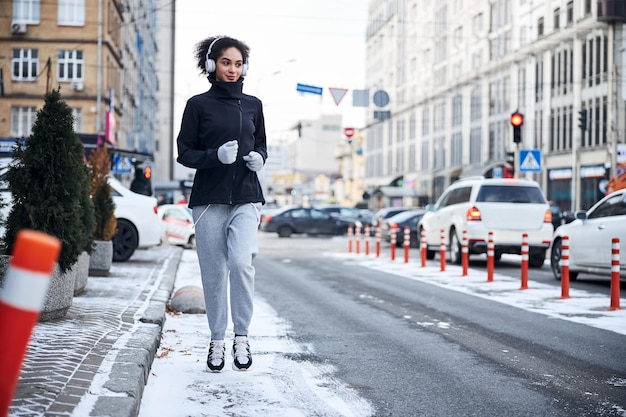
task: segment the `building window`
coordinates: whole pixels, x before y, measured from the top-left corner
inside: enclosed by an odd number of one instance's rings
[[[11,107],[11,128],[10,135],[16,138],[31,136],[32,129],[36,116],[36,107]]]
[[[40,0],[13,0],[13,21],[16,21],[22,23],[39,24],[40,20]]]
[[[424,141],[422,142],[421,153],[421,169],[424,171],[430,169],[430,164],[429,143],[428,141]]]
[[[538,19],[537,26],[537,33],[538,37],[542,37],[544,34],[544,18],[542,17]]]
[[[458,126],[462,124],[462,98],[461,94],[457,94],[453,99],[452,110],[452,126]]]
[[[32,81],[37,79],[38,67],[38,49],[15,49],[13,49],[12,58],[12,80],[19,81]]]
[[[556,8],[554,11],[554,29],[555,31],[560,28],[560,8]]]
[[[592,0],[585,0],[584,3],[584,14],[587,15],[591,14],[592,4]]]
[[[573,24],[573,14],[574,16],[573,7],[573,1],[569,1],[567,4],[566,9],[566,24],[569,25]]]
[[[470,148],[469,161],[471,165],[482,163],[482,131],[480,127],[471,129],[470,134]]]
[[[58,61],[57,65],[58,79],[60,81],[83,81],[83,71],[84,65],[83,52],[74,50],[59,50],[58,55]]]
[[[463,148],[462,133],[458,132],[452,135],[451,146],[451,166],[461,166],[463,157]]]
[[[85,22],[85,0],[60,0],[58,6],[58,24],[61,25],[84,26]]]

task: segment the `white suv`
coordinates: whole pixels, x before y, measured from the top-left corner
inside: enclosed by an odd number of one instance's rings
[[[467,230],[469,255],[487,253],[488,235],[491,230],[494,237],[495,259],[499,260],[503,253],[521,254],[522,233],[528,233],[529,251],[529,267],[539,267],[543,265],[553,234],[552,216],[550,208],[538,184],[534,181],[522,179],[502,179],[478,177],[471,177],[455,182],[447,188],[434,205],[429,205],[418,226],[419,231],[426,230],[427,256],[431,260],[440,249],[442,229],[443,229],[448,258],[451,263],[461,263],[461,243],[463,230]]]

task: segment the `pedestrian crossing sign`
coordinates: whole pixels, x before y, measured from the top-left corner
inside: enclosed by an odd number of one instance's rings
[[[520,162],[519,169],[520,172],[539,172],[542,170],[541,161],[541,151],[538,149],[532,149],[528,150],[519,150],[519,158]]]

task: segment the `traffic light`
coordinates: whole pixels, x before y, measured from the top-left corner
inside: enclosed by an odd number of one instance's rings
[[[523,114],[522,114],[517,111],[515,111],[511,116],[510,121],[513,127],[513,140],[516,144],[521,142],[521,127],[523,124],[524,118]]]
[[[587,129],[587,110],[585,109],[583,109],[579,111],[579,123],[578,125],[581,130],[586,131]]]

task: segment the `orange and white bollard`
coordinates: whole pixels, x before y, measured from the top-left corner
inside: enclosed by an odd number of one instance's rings
[[[529,249],[528,234],[524,232],[522,236],[521,255],[522,258],[521,263],[521,285],[520,290],[528,289],[528,279],[529,257]]]
[[[421,265],[421,267],[426,267],[427,255],[427,250],[426,233],[425,229],[421,229],[420,243]]]
[[[620,238],[612,238],[611,261],[611,273],[610,296],[610,305],[609,310],[617,310],[621,309],[620,304]]]
[[[351,226],[349,226],[347,230],[348,244],[348,253],[352,253],[353,237],[353,227]]]
[[[396,230],[397,226],[394,225],[391,229],[390,233],[390,255],[391,261],[394,261],[395,259],[396,246],[397,242],[396,235]]]
[[[561,243],[561,258],[560,262],[561,270],[561,299],[565,299],[570,298],[569,292],[570,286],[569,259],[569,236],[563,236]]]
[[[50,278],[61,249],[61,242],[57,238],[39,231],[29,230],[22,230],[17,235],[10,264],[5,273],[4,287],[0,296],[0,356],[0,410],[0,416],[8,416],[9,409],[18,380],[28,343],[43,306],[50,282]]]
[[[439,253],[440,257],[440,271],[443,272],[446,270],[446,251],[445,234],[445,230],[441,228],[440,233],[440,249]]]
[[[493,282],[494,268],[495,248],[494,239],[494,235],[492,231],[489,231],[488,234],[487,257],[487,282]]]
[[[468,231],[467,230],[463,230],[462,235],[462,244],[461,248],[462,262],[462,276],[467,276],[468,274],[469,258],[468,235]]]
[[[361,232],[361,226],[357,225],[355,229],[355,252],[358,256],[360,254],[360,250]]]
[[[404,233],[403,238],[404,238],[403,242],[404,252],[404,263],[408,263],[409,261],[410,241],[410,227],[405,225],[404,229]]]
[[[376,257],[378,257],[380,256],[381,246],[381,234],[380,225],[377,225],[375,231],[375,245]]]
[[[365,231],[364,230],[365,237],[364,235],[365,241],[365,255],[368,256],[370,251],[370,244],[371,232],[371,228],[369,224],[367,224],[364,229]]]

